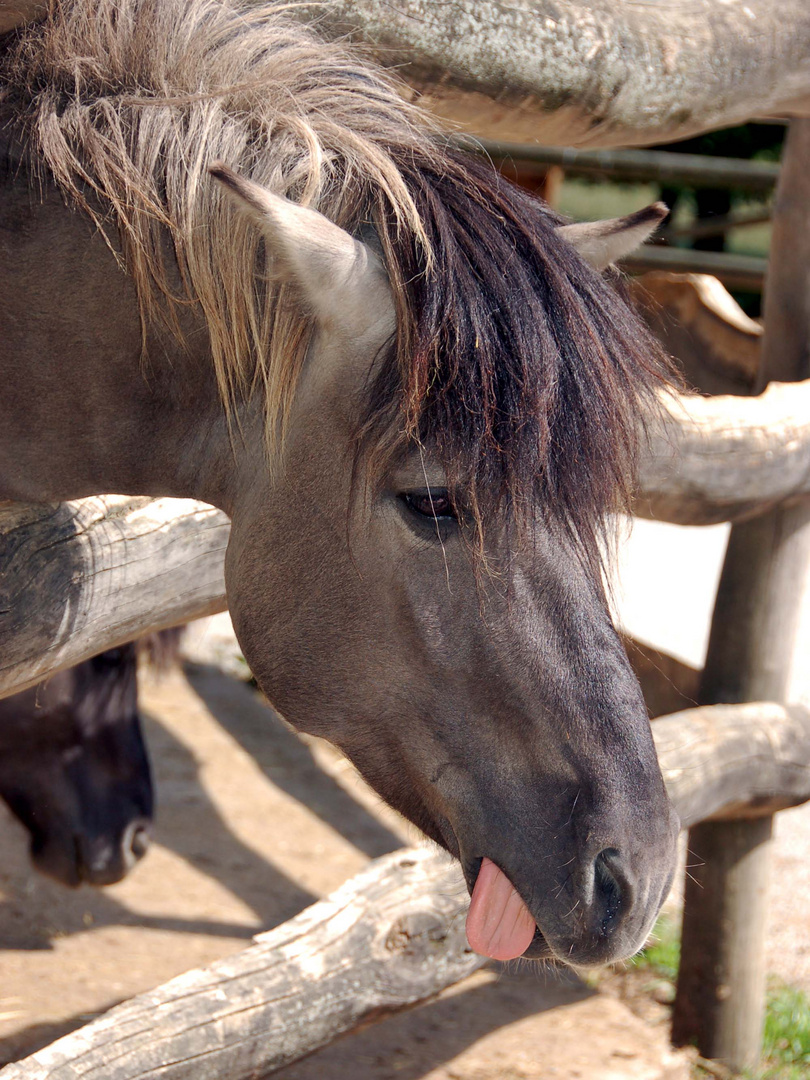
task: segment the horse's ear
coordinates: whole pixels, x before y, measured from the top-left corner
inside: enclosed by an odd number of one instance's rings
[[[584,259],[597,269],[602,269],[634,251],[646,241],[669,213],[668,207],[661,201],[624,217],[602,221],[581,223],[562,226],[557,231],[576,248]]]
[[[378,324],[382,313],[389,307],[393,310],[387,274],[381,261],[374,251],[315,210],[301,206],[236,173],[225,164],[218,162],[209,167],[210,174],[219,181],[240,210],[251,218],[261,231],[274,258],[279,275],[295,283],[308,307],[317,319],[357,337]]]

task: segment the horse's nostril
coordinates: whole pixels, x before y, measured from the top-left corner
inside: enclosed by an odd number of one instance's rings
[[[130,848],[136,859],[142,858],[148,849],[149,845],[149,834],[145,828],[139,827],[134,831],[131,842]]]
[[[129,867],[146,854],[150,843],[150,832],[148,823],[141,821],[136,821],[129,825],[122,839],[122,850],[124,858]]]
[[[620,869],[620,855],[616,849],[608,848],[599,853],[594,861],[594,906],[601,935],[607,935],[614,928],[619,918],[624,897],[624,876]]]

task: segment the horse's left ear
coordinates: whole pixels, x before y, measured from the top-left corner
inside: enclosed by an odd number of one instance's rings
[[[281,277],[294,283],[314,316],[323,323],[357,337],[378,324],[388,306],[393,310],[388,279],[384,266],[374,251],[315,210],[301,206],[238,174],[220,161],[208,168],[211,175],[219,181],[240,210],[251,218],[261,231]]]
[[[602,221],[581,223],[562,226],[557,231],[577,249],[584,259],[597,269],[602,269],[634,251],[646,241],[669,213],[668,207],[663,202],[658,202],[624,217]]]

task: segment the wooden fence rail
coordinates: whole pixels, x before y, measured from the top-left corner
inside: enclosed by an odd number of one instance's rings
[[[377,860],[331,895],[281,926],[256,938],[255,943],[236,955],[188,973],[116,1007],[102,1017],[23,1060],[0,1069],[0,1080],[75,1080],[92,1075],[117,1080],[242,1080],[265,1075],[323,1046],[342,1033],[431,997],[487,962],[470,951],[463,929],[468,896],[458,865],[436,849],[404,849]],[[766,813],[810,799],[810,711],[766,703],[691,709],[656,721],[652,727],[667,788],[686,826],[708,818],[737,818]]]
[[[425,0],[397,0],[396,4],[370,0],[312,0],[291,5],[292,15],[306,22],[317,21],[327,36],[349,36],[366,45],[423,94],[423,102],[445,118],[479,135],[510,141],[594,147],[636,146],[685,138],[690,134],[740,123],[754,116],[810,113],[810,9],[805,0],[745,0],[691,0],[691,4],[641,4],[633,0],[512,0],[508,3],[456,0],[451,4]],[[43,14],[48,0],[0,0],[0,32]]]
[[[480,151],[496,161],[513,161],[525,164],[562,167],[566,174],[652,182],[662,185],[681,185],[695,187],[733,188],[762,192],[771,192],[779,177],[779,163],[773,162],[654,150],[621,149],[611,150],[580,150],[570,146],[559,147],[495,142],[481,139],[466,139],[460,141],[467,150]]]
[[[315,0],[296,9],[303,20],[317,18],[328,35],[348,35],[366,44],[425,95],[423,100],[442,116],[480,135],[508,141],[598,147],[641,145],[678,139],[702,130],[734,125],[755,116],[807,110],[810,105],[810,9],[804,0],[745,0],[694,0],[689,4],[641,4],[634,0],[518,0],[508,2],[399,0],[394,4],[371,0]]]
[[[55,672],[150,631],[225,610],[224,557],[230,530],[229,518],[206,504],[187,500],[100,496],[57,505],[0,504],[0,697],[35,684]]]
[[[188,500],[102,496],[54,506],[0,505],[0,697],[15,693],[64,668],[142,634],[225,609],[226,603],[223,565],[230,527],[226,515],[205,504]],[[774,504],[810,494],[810,381],[793,385],[772,385],[760,398],[673,396],[663,398],[663,423],[652,426],[649,448],[640,468],[639,514],[682,524],[700,524],[745,518]]]
[[[663,396],[663,424],[650,427],[650,442],[639,464],[637,514],[681,525],[700,525],[745,519],[776,504],[792,501],[810,494],[810,380],[799,384],[771,384],[759,397],[672,395]]]

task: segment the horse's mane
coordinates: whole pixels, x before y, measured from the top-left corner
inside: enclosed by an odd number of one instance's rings
[[[199,302],[207,320],[215,369],[226,408],[258,387],[265,393],[270,447],[283,428],[310,337],[310,321],[286,286],[274,284],[262,241],[253,226],[235,213],[206,170],[217,158],[269,188],[316,208],[351,232],[371,224],[379,235],[398,306],[398,340],[370,389],[359,441],[396,454],[408,440],[420,440],[437,452],[479,528],[489,513],[506,506],[511,518],[538,504],[574,530],[591,553],[603,514],[626,495],[642,412],[662,372],[659,349],[629,309],[556,233],[557,219],[544,204],[506,182],[488,163],[455,152],[394,81],[347,45],[325,42],[290,14],[291,3],[249,4],[219,0],[51,0],[48,18],[12,36],[0,61],[0,104],[13,109],[37,158],[70,198],[88,210],[102,228],[117,227],[126,268],[135,281],[145,322],[165,318],[176,328],[174,303]],[[165,229],[172,238],[184,292],[176,297],[165,257]]]

